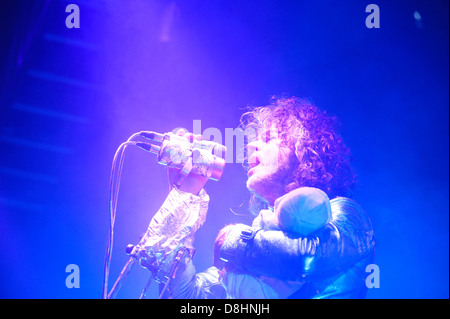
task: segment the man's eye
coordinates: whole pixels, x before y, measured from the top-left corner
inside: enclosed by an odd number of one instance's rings
[[[267,130],[264,134],[263,136],[263,140],[267,143],[268,143],[272,140],[277,138],[277,134],[276,132],[271,130]]]
[[[263,141],[261,142],[268,143],[271,139],[270,131],[266,131],[264,132],[260,135],[260,139]]]

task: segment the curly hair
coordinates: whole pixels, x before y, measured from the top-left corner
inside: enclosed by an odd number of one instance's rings
[[[337,131],[339,123],[337,118],[329,115],[307,100],[294,97],[277,99],[273,97],[270,104],[266,106],[255,107],[242,115],[240,128],[245,132],[252,131],[257,132],[275,125],[280,133],[279,137],[283,143],[293,150],[295,157],[292,163],[293,169],[292,178],[286,186],[285,192],[304,186],[320,188],[330,197],[345,196],[349,197],[356,183],[356,177],[350,164],[352,157],[349,149],[345,146],[341,137]]]

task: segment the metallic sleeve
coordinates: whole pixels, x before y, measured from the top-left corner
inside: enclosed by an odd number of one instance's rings
[[[209,197],[203,188],[198,196],[178,190],[177,188],[173,188],[161,207],[152,219],[146,232],[141,241],[137,246],[136,255],[139,261],[140,265],[156,273],[156,278],[164,282],[166,276],[169,272],[176,254],[182,249],[187,248],[188,251],[192,253],[195,233],[202,225],[205,221],[209,202]]]

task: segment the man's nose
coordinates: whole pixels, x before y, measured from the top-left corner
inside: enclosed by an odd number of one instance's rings
[[[251,153],[255,151],[261,150],[260,149],[260,145],[259,140],[254,140],[246,145],[247,152],[250,154]]]
[[[256,140],[247,144],[245,148],[246,148],[246,157],[249,158],[251,157],[254,152],[260,150],[260,148],[259,144],[257,140]]]

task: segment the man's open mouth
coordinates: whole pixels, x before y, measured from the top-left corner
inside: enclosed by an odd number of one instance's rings
[[[252,173],[253,175],[254,168],[260,164],[260,162],[257,156],[253,155],[249,157],[248,164],[250,168],[248,171],[247,175],[250,176]]]

